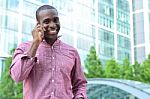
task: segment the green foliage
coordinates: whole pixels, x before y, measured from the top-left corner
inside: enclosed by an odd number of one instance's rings
[[[110,59],[112,60],[108,60],[106,64],[105,75],[107,78],[119,78],[119,69],[118,65],[114,59]]]
[[[11,57],[7,58],[6,57],[5,66],[4,68],[5,68],[2,74],[2,77],[0,81],[0,99],[22,99],[22,83],[16,84],[12,79],[10,76],[9,71],[9,69],[12,59]],[[14,49],[13,49],[11,53],[15,52],[14,51]]]
[[[133,75],[133,80],[139,81],[143,81],[141,79],[141,65],[136,61],[134,65],[132,65]]]
[[[88,55],[87,56],[86,60],[85,61],[85,66],[88,72],[87,74],[86,72],[86,77],[89,78],[95,78],[99,77],[100,78],[104,77],[109,78],[116,78],[132,80],[140,81],[145,83],[149,83],[150,85],[150,56],[149,54],[148,59],[145,60],[142,64],[142,65],[137,62],[134,63],[136,64],[131,65],[128,59],[126,58],[124,59],[122,64],[118,64],[114,59],[107,60],[105,67],[103,69],[100,61],[100,60],[96,54],[95,48],[92,46]]]
[[[90,49],[89,55],[88,53],[86,60],[85,61],[85,66],[88,71],[88,73],[86,73],[86,77],[90,78],[103,77],[103,70],[100,60],[96,54],[96,51],[93,45]]]
[[[146,83],[150,83],[150,56],[149,54],[148,59],[145,60],[141,66],[140,72],[141,76],[141,80]]]
[[[130,63],[128,59],[129,58],[125,58],[123,61],[122,67],[121,65],[120,68],[120,78],[125,79],[131,79],[129,80],[133,79],[133,71],[131,65],[130,67]]]

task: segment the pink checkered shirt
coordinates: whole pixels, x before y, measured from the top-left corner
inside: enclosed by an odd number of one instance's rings
[[[82,97],[85,99],[87,99],[86,92],[86,88],[87,82],[85,78],[84,74],[82,70],[79,56],[77,50],[70,46],[64,43],[59,40],[56,40],[53,45],[54,46],[50,46],[49,44],[44,41],[39,45],[38,49],[34,58],[31,58],[26,54],[32,42],[28,42],[20,44],[15,51],[12,63],[10,67],[10,73],[13,79],[17,82],[23,81],[23,99],[70,99],[74,96],[75,99],[79,99],[77,98]]]

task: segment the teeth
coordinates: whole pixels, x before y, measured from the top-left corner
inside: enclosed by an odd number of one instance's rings
[[[49,31],[52,32],[56,32],[56,30],[52,30],[54,31]]]

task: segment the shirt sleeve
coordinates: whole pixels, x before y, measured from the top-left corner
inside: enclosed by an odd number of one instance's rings
[[[72,88],[74,96],[74,99],[78,99],[79,97],[83,97],[83,99],[88,99],[86,93],[87,82],[84,74],[82,70],[80,58],[78,53],[76,50],[75,55],[75,64],[72,70],[71,74]]]
[[[30,58],[32,57],[28,56],[24,48],[25,48],[25,44],[24,46],[19,46],[15,51],[13,58],[12,63],[10,67],[10,74],[13,79],[18,83],[18,82],[22,81],[27,78],[29,74],[36,62],[37,58],[36,57]]]

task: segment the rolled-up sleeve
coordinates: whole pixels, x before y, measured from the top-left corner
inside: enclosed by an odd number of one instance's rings
[[[74,99],[78,99],[80,97],[84,97],[82,98],[87,99],[86,86],[87,88],[87,81],[84,74],[82,70],[80,58],[78,53],[77,52],[76,50],[75,55],[75,64],[72,70],[71,76],[73,77],[71,77],[72,81],[72,88],[74,96]]]
[[[15,51],[13,58],[12,63],[10,67],[10,74],[13,79],[18,83],[18,82],[22,81],[27,78],[29,74],[36,62],[37,58],[36,57],[30,58],[32,57],[28,56],[25,50],[25,48],[26,46],[22,44],[22,45],[19,46]]]

